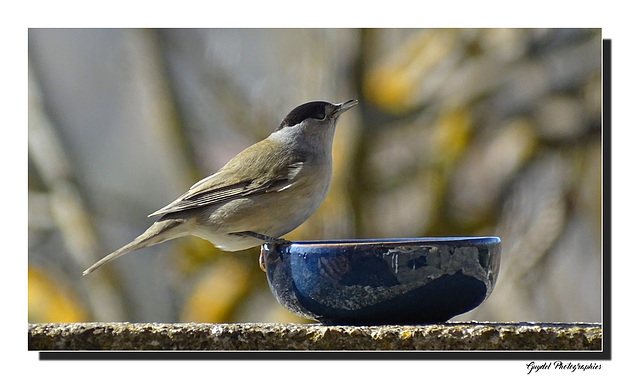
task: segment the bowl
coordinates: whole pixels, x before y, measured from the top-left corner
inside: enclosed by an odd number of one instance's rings
[[[262,244],[261,257],[271,291],[281,305],[296,315],[326,324],[367,325],[398,324],[430,324],[443,322],[477,307],[492,293],[498,273],[500,258],[500,239],[496,237],[448,237],[438,238],[371,239],[274,243]]]

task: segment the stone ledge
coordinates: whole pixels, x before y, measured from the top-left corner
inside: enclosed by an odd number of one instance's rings
[[[454,322],[434,325],[406,326],[326,326],[318,324],[282,324],[260,323],[223,324],[183,323],[174,324],[152,323],[73,323],[29,324],[28,335],[28,350],[194,350],[198,351],[225,350],[560,350],[565,351],[602,350],[602,325],[595,323],[458,323]]]

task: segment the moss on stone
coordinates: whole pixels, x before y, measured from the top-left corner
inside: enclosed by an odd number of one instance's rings
[[[410,326],[326,326],[318,324],[281,324],[259,323],[222,324],[184,323],[173,324],[151,323],[75,323],[29,324],[28,346],[30,350],[564,350],[600,350],[602,346],[602,329],[600,324],[578,323],[457,323],[453,322],[434,325]]]

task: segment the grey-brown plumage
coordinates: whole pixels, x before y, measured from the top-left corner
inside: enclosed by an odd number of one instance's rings
[[[89,274],[101,266],[129,252],[183,236],[192,235],[208,240],[221,249],[228,251],[237,251],[257,246],[265,241],[274,240],[298,227],[316,210],[328,192],[332,174],[331,151],[336,122],[339,115],[358,103],[354,99],[340,104],[333,104],[326,102],[310,102],[294,108],[269,137],[247,148],[232,159],[216,173],[198,182],[176,200],[150,215],[161,217],[152,226],[130,243],[103,258],[85,271],[84,275]]]

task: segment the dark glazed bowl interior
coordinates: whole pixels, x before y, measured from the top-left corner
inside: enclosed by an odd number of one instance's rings
[[[500,239],[496,237],[424,238],[293,242],[285,244],[264,243],[261,253],[271,290],[281,305],[295,314],[327,324],[376,325],[383,324],[425,324],[442,322],[477,307],[489,296],[496,282],[500,259]]]

